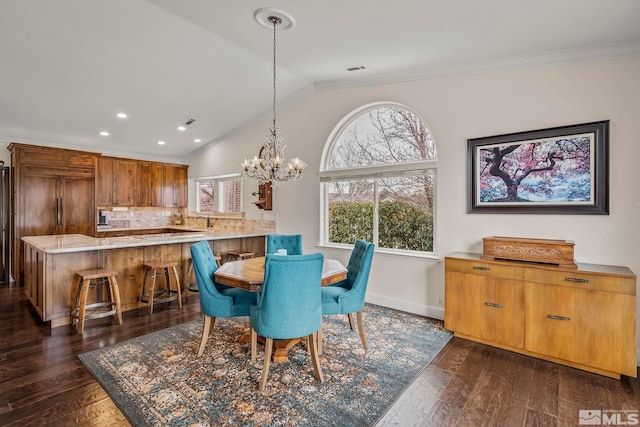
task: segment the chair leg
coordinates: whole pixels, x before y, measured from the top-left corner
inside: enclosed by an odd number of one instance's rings
[[[251,361],[254,362],[256,361],[257,345],[257,334],[256,332],[252,327],[250,323],[251,333]]]
[[[317,333],[317,349],[318,355],[321,355],[323,351],[323,332],[322,328],[323,324],[321,324],[320,328]]]
[[[259,387],[259,391],[264,391],[266,384],[269,371],[270,363],[272,354],[273,338],[266,338],[265,347],[265,357]]]
[[[347,314],[348,318],[349,325],[351,330],[352,330],[356,329],[354,328],[353,313],[349,313]]]
[[[363,346],[365,350],[368,350],[368,346],[366,341],[363,322],[362,311],[356,312],[358,328],[360,336]]]
[[[318,340],[317,332],[308,336],[309,348],[311,356],[312,361],[317,379],[321,382],[325,381],[324,380],[319,358],[318,352],[316,350],[316,344]]]
[[[200,345],[197,357],[201,357],[204,351],[208,338],[212,332],[215,321],[215,317],[204,315],[204,322],[202,336]]]

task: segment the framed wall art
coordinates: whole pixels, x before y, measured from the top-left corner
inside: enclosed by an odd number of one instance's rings
[[[579,214],[594,214],[607,215],[609,211],[609,120],[472,139],[467,140],[468,148],[468,213]]]

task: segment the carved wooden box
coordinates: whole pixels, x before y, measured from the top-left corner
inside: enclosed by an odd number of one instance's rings
[[[515,237],[508,237],[492,236],[483,239],[483,253],[482,258],[489,259],[501,259],[534,262],[557,265],[562,267],[577,268],[574,258],[574,242],[562,240],[521,238]]]

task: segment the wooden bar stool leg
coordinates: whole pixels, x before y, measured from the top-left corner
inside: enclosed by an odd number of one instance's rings
[[[140,296],[138,302],[138,308],[139,310],[142,306],[142,304],[144,296],[144,292],[146,287],[148,270],[146,267],[144,271],[143,282],[141,288]]]
[[[79,317],[77,327],[77,331],[81,334],[83,333],[85,320],[86,304],[90,282],[90,279],[81,280],[81,284],[78,313]]]
[[[151,272],[152,270],[152,276],[151,287],[149,291],[150,312],[151,315],[153,312],[154,299],[155,289],[156,278],[157,274],[157,270],[155,269],[150,269]]]
[[[185,298],[188,302],[188,298],[190,290],[189,288],[191,279],[193,272],[193,264],[191,259],[190,258],[187,262],[187,268],[185,269],[186,273],[184,277],[183,278],[183,282],[185,286],[185,293],[184,291]]]
[[[180,310],[182,307],[181,288],[181,284],[177,269],[175,265],[171,267],[173,270],[173,274],[175,277],[177,294],[179,306]]]
[[[114,303],[119,324],[122,324],[122,318],[121,303],[118,284],[115,276],[108,276],[109,283],[109,287],[111,294],[111,299]]]

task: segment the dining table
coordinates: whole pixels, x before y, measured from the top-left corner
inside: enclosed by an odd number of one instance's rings
[[[261,292],[263,281],[266,257],[257,257],[241,260],[224,262],[214,273],[216,282],[222,284],[242,289],[253,292]],[[323,269],[321,279],[321,286],[325,286],[339,282],[347,278],[347,268],[338,260],[325,258],[323,264]],[[274,343],[273,362],[283,362],[288,360],[288,354],[290,349],[304,338],[294,338],[278,340]],[[244,336],[242,341],[249,341],[251,336]]]

